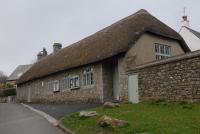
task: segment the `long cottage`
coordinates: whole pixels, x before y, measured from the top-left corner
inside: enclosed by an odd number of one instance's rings
[[[37,62],[18,80],[17,97],[19,101],[25,101],[32,102],[39,101],[55,103],[81,103],[104,102],[108,100],[118,99],[124,101],[128,99],[136,104],[140,99],[140,95],[137,88],[137,78],[129,74],[128,72],[137,66],[154,61],[165,59],[171,56],[180,55],[190,51],[190,50],[180,35],[175,31],[160,21],[144,10],[140,10],[134,14],[117,22],[90,36],[82,40],[49,55],[43,58]]]

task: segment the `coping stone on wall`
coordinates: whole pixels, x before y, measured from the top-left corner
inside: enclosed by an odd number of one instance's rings
[[[156,61],[151,62],[144,64],[139,65],[132,69],[126,72],[129,74],[129,73],[133,73],[137,72],[137,71],[148,67],[152,67],[155,66],[169,63],[178,61],[192,58],[199,57],[200,55],[200,50],[196,50],[198,51],[195,51],[188,53],[176,56],[173,56],[167,59]]]

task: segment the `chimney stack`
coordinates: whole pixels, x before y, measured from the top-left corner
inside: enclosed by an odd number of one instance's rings
[[[182,27],[186,26],[184,27],[189,27],[189,21],[187,16],[186,15],[186,7],[184,7],[184,14],[182,18],[181,25]]]
[[[183,19],[181,22],[181,26],[183,27],[186,26],[184,27],[189,27],[189,21],[187,17],[188,16],[184,16],[182,17]]]
[[[54,43],[53,48],[53,53],[54,53],[60,50],[61,48],[62,50],[62,44],[60,43]]]
[[[48,55],[47,50],[46,52],[46,48],[43,48],[43,50],[37,54],[37,61],[41,60],[43,58]]]

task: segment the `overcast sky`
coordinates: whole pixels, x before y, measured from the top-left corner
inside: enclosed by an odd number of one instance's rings
[[[58,42],[62,43],[64,47],[73,43],[119,20],[132,14],[138,10],[143,8],[162,21],[177,31],[179,31],[181,18],[183,14],[183,7],[186,5],[187,9],[186,13],[189,17],[190,25],[194,30],[200,31],[200,7],[200,0],[126,0],[0,0],[0,70],[4,71],[8,75],[19,65],[32,63],[36,58],[37,53],[44,47],[46,47],[49,53],[52,52],[52,45],[54,42]]]

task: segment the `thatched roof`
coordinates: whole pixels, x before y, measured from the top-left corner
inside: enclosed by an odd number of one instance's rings
[[[100,61],[127,51],[137,40],[142,34],[146,32],[150,32],[156,34],[166,37],[174,39],[179,41],[182,47],[185,52],[189,52],[190,50],[180,35],[175,31],[154,17],[144,10],[140,10],[134,14],[111,25],[111,26],[107,27],[100,31],[82,40],[62,49],[58,52],[50,55],[37,62],[18,80],[18,84],[19,84],[46,76],[62,71],[76,67]]]

